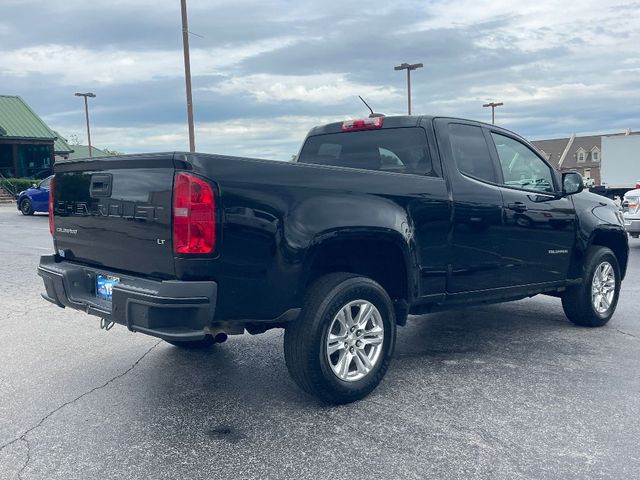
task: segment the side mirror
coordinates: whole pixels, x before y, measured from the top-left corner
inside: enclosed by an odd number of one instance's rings
[[[37,184],[35,183],[34,182],[31,186],[31,188],[36,189],[38,189],[39,188]]]
[[[584,184],[582,176],[576,172],[568,172],[562,174],[562,178],[563,190],[562,192],[564,196],[569,195],[575,194],[581,192],[584,188]]]

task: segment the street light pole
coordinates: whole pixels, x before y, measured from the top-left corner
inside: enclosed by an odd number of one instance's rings
[[[193,110],[190,63],[188,22],[187,13],[187,9],[186,0],[181,0],[182,30],[183,43],[185,76],[186,88],[187,112],[188,118],[189,144],[190,152],[195,152],[195,138],[194,129]]]
[[[492,124],[495,124],[495,108],[504,105],[504,103],[500,102],[499,103],[493,102],[489,102],[491,103],[483,104],[483,107],[491,107],[492,111]]]
[[[422,63],[413,64],[403,63],[400,65],[394,67],[394,70],[399,71],[403,70],[407,70],[407,91],[408,111],[408,115],[411,115],[411,87],[410,72],[419,68],[423,67]]]
[[[88,92],[86,93],[75,93],[75,96],[84,97],[85,112],[87,132],[89,152],[89,157],[92,157],[92,147],[91,142],[90,129],[88,109],[88,97],[95,98],[96,96],[94,93]]]

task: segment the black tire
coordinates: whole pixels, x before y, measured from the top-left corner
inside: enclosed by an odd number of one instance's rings
[[[396,327],[395,315],[392,302],[387,293],[379,284],[368,278],[346,273],[333,273],[322,277],[311,285],[306,294],[300,317],[287,326],[284,338],[284,349],[286,365],[293,379],[302,390],[315,396],[324,402],[334,404],[344,404],[359,400],[367,396],[380,382],[388,369],[395,345]],[[327,352],[327,337],[334,318],[342,308],[354,300],[365,300],[377,308],[384,332],[380,353],[372,368],[363,378],[347,381],[340,378],[333,372]]]
[[[564,311],[569,320],[577,325],[587,327],[601,327],[609,321],[615,311],[618,300],[621,282],[620,269],[615,255],[609,248],[601,246],[593,246],[588,250],[583,269],[583,281],[580,285],[568,288],[562,296],[562,303]],[[614,296],[609,306],[604,312],[598,312],[592,303],[592,289],[596,270],[603,262],[607,262],[612,266],[615,277]]]
[[[215,342],[214,338],[210,335],[207,335],[206,337],[200,340],[190,341],[174,341],[164,340],[168,343],[177,347],[184,349],[192,350],[205,349],[211,347]]]
[[[24,198],[20,203],[20,210],[22,214],[26,216],[30,216],[34,214],[34,212],[33,207],[31,202],[28,198]]]

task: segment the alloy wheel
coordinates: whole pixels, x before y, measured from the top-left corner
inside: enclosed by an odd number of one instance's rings
[[[381,357],[384,335],[384,324],[380,312],[371,302],[364,300],[354,300],[343,306],[334,317],[327,334],[326,345],[326,354],[333,373],[341,380],[351,382],[362,379],[374,369]]]
[[[608,310],[613,302],[614,298],[616,285],[615,272],[610,262],[604,261],[597,266],[593,275],[591,295],[592,299],[592,305],[597,313],[602,314]]]

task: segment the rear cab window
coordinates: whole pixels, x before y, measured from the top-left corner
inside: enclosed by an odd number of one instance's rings
[[[437,176],[429,151],[426,134],[423,128],[419,127],[394,128],[325,134],[312,136],[307,139],[299,155],[298,162],[303,163],[333,166],[418,175]]]
[[[458,170],[463,174],[485,182],[497,183],[498,179],[497,175],[484,134],[481,128],[477,126],[457,123],[450,123],[448,127],[449,135],[453,156]]]

